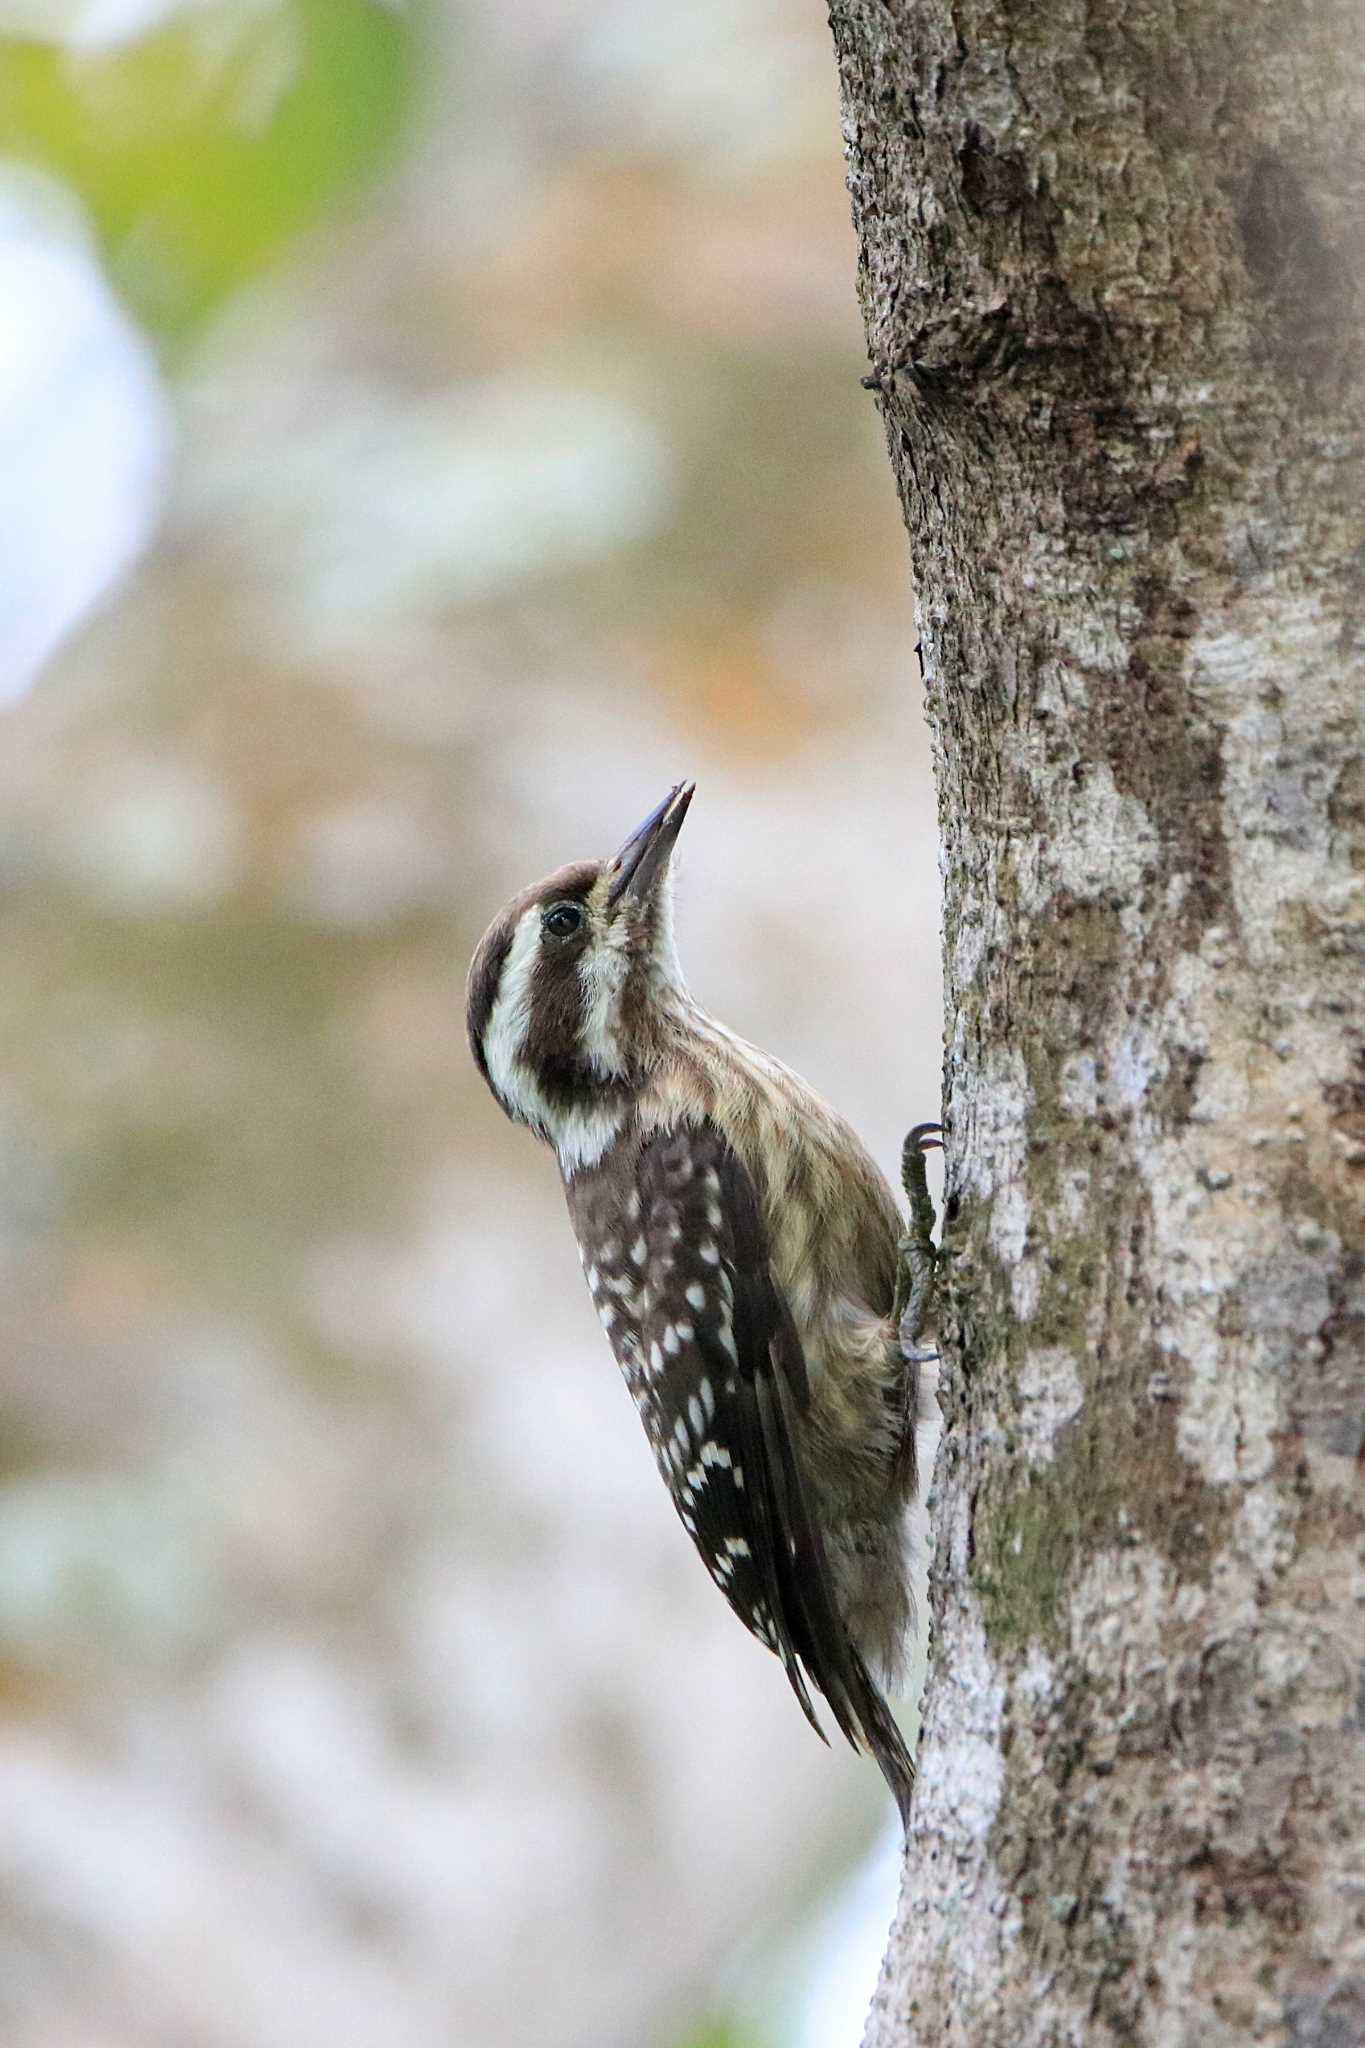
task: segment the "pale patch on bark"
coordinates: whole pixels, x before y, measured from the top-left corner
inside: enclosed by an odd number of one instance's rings
[[[1234,1538],[1237,1548],[1257,1575],[1266,1577],[1285,1570],[1292,1561],[1294,1543],[1293,1518],[1281,1489],[1269,1481],[1248,1488],[1238,1513]]]
[[[1050,1463],[1054,1456],[1058,1434],[1080,1411],[1085,1396],[1074,1356],[1064,1349],[1047,1347],[1030,1350],[1025,1356],[1017,1384],[1019,1407],[1017,1428],[1021,1453],[1029,1464],[1039,1467]]]
[[[1045,1705],[1051,1699],[1055,1682],[1055,1664],[1039,1643],[1033,1642],[1028,1647],[1020,1664],[1015,1681],[1016,1689],[1022,1701]]]
[[[1155,1334],[1183,1374],[1175,1431],[1181,1451],[1214,1484],[1261,1478],[1269,1467],[1279,1412],[1273,1375],[1261,1367],[1257,1334],[1247,1331],[1234,1353],[1220,1332],[1227,1297],[1247,1279],[1248,1253],[1233,1240],[1211,1235],[1205,1227],[1205,1213],[1213,1197],[1188,1178],[1183,1149],[1157,1147],[1146,1162],[1155,1250],[1164,1274],[1161,1306]],[[1273,1256],[1273,1241],[1251,1247],[1252,1260]]]
[[[1027,1155],[1027,1121],[1032,1095],[1023,1054],[1018,1047],[1004,1046],[994,1049],[984,1062],[981,1093],[971,1107],[973,1141],[963,1160],[963,1172],[972,1191],[987,1197],[1002,1183],[1009,1184],[1024,1177]]]
[[[986,933],[984,920],[965,918],[960,923],[955,939],[952,966],[955,985],[964,988],[974,980],[983,958],[986,946]]]
[[[1118,790],[1111,768],[1101,762],[1089,767],[1048,842],[1056,884],[1084,902],[1111,891],[1123,899],[1122,916],[1135,916],[1143,872],[1157,855],[1157,837],[1143,804]],[[1021,748],[1018,765],[1025,774],[1037,775],[1037,766]]]
[[[918,1794],[925,1822],[933,1827],[936,1840],[965,1847],[984,1843],[998,1812],[1003,1782],[1003,1769],[998,1740],[999,1688],[977,1690],[973,1681],[985,1673],[967,1673],[960,1682],[971,1708],[980,1706],[994,1696],[997,1711],[994,1723],[988,1718],[981,1726],[960,1725],[933,1751],[928,1770],[921,1775]]]
[[[1098,1084],[1095,1056],[1091,1051],[1072,1053],[1064,1061],[1058,1077],[1059,1102],[1073,1117],[1082,1118],[1093,1116],[1098,1105]]]
[[[1030,1219],[1027,1173],[1027,1125],[1032,1099],[1023,1054],[1016,1048],[1002,1047],[990,1058],[983,1091],[971,1106],[972,1127],[963,1167],[972,1184],[991,1199],[990,1243],[1001,1267],[1009,1273],[1014,1313],[1021,1320],[1027,1320],[1037,1303],[1037,1273],[1026,1256]]]
[[[1014,1917],[1007,1891],[989,1860],[981,1860],[999,1810],[1004,1774],[999,1741],[1003,1691],[979,1615],[969,1621],[959,1638],[951,1672],[941,1675],[929,1714],[934,1728],[921,1745],[924,1762],[916,1788],[912,1833],[896,1921],[933,1922],[955,1978],[965,1984],[989,1980],[1007,1951]],[[894,2035],[882,2033],[883,2024],[894,2029],[901,1989],[884,1974],[869,2019],[864,2048],[874,2048]]]

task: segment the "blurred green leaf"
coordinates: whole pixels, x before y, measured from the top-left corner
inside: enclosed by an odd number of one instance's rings
[[[18,38],[0,39],[0,151],[63,176],[84,200],[100,232],[115,283],[135,312],[166,338],[180,337],[239,284],[252,277],[349,187],[384,161],[397,133],[412,85],[412,29],[383,0],[283,0],[268,8],[225,0],[178,16],[153,32],[113,48],[85,50]]]
[[[691,2033],[679,2044],[679,2048],[768,2048],[768,2042],[755,2033],[751,2027],[734,2020],[713,2018]]]

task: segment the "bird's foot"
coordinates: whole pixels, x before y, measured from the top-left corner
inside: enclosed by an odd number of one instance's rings
[[[941,1124],[926,1123],[915,1126],[906,1137],[902,1157],[902,1178],[909,1206],[909,1224],[898,1244],[898,1269],[894,1313],[903,1354],[910,1363],[924,1363],[938,1358],[936,1284],[938,1250],[934,1242],[935,1212],[927,1185],[926,1152],[942,1148]]]

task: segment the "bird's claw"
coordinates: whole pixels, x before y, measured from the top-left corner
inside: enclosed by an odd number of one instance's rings
[[[920,1344],[920,1337],[933,1334],[936,1322],[934,1308],[937,1250],[934,1241],[935,1213],[927,1182],[925,1155],[930,1149],[942,1149],[942,1125],[934,1122],[917,1124],[907,1135],[902,1152],[902,1176],[909,1207],[909,1225],[898,1244],[898,1270],[894,1315],[903,1353],[910,1364],[924,1362],[937,1356],[937,1348]]]
[[[907,1135],[903,1148],[903,1174],[907,1169],[907,1165],[912,1152],[922,1153],[931,1149],[942,1149],[942,1125],[937,1122],[924,1122],[913,1127]]]

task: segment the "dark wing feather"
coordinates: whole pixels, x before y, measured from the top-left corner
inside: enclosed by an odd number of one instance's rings
[[[806,1679],[824,1695],[844,1736],[874,1754],[905,1819],[914,1767],[898,1728],[838,1612],[828,1559],[796,1450],[808,1394],[806,1363],[791,1313],[772,1276],[767,1235],[751,1177],[720,1131],[708,1123],[659,1134],[643,1143],[634,1163],[646,1260],[638,1304],[641,1377],[636,1396],[676,1505],[705,1562],[742,1621],[780,1656],[802,1709],[820,1733]]]

